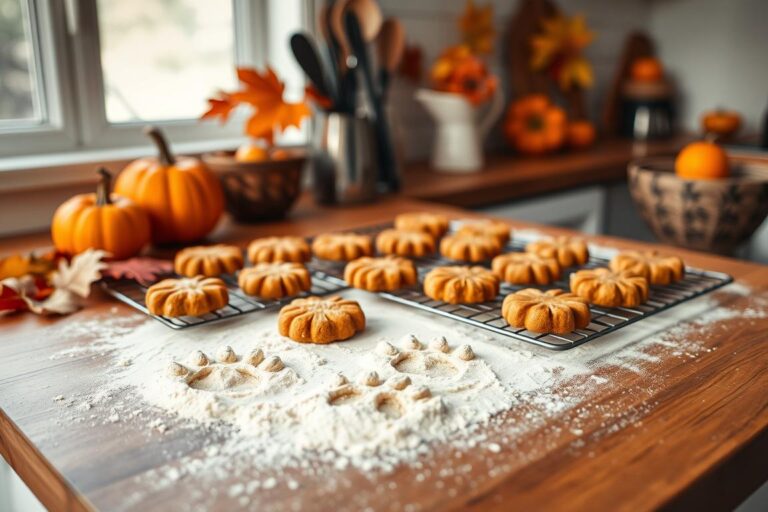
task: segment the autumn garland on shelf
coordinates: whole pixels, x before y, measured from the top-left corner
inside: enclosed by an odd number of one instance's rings
[[[227,121],[233,110],[240,105],[249,105],[253,112],[246,122],[244,132],[256,142],[240,148],[238,159],[251,161],[268,159],[269,149],[273,146],[275,135],[290,127],[300,128],[301,122],[312,113],[306,99],[298,102],[289,102],[284,99],[285,85],[269,66],[261,73],[256,69],[245,67],[237,67],[237,76],[242,88],[233,92],[219,92],[218,96],[208,99],[209,107],[200,119],[219,119],[222,123]],[[321,105],[325,99],[310,89],[305,96],[313,99]]]

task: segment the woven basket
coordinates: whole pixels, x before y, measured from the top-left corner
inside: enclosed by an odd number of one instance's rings
[[[220,152],[203,154],[202,159],[206,165],[219,176],[226,198],[227,210],[237,221],[250,223],[284,218],[290,210],[301,192],[302,173],[306,162],[306,152],[302,150],[289,150],[287,158],[259,162],[239,162],[234,159],[234,152]]]
[[[674,172],[674,162],[672,158],[643,159],[629,164],[628,172],[630,192],[643,217],[656,236],[663,242],[685,248],[730,255],[742,243],[748,240],[768,215],[768,161],[731,160],[732,174],[730,178],[711,180],[695,180],[678,178]]]

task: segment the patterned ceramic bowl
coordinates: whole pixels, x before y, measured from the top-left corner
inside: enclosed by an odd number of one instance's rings
[[[768,160],[731,159],[732,176],[726,179],[710,180],[692,180],[678,178],[674,172],[674,160],[670,158],[661,159],[644,159],[630,163],[628,170],[630,192],[643,217],[656,236],[665,243],[691,249],[726,254],[731,254],[738,246],[749,238],[768,215]]]
[[[226,198],[227,209],[237,221],[249,223],[284,218],[300,194],[302,173],[306,160],[306,152],[300,148],[289,151],[285,159],[260,162],[240,162],[235,160],[233,152],[220,152],[204,154],[202,158],[206,165],[219,176]]]

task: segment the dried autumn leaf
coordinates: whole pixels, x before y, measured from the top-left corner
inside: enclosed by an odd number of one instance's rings
[[[562,90],[568,90],[574,88],[585,88],[591,86],[593,79],[592,67],[583,55],[584,48],[590,44],[594,38],[594,33],[589,30],[583,16],[568,17],[560,15],[542,21],[542,31],[531,39],[532,54],[531,59],[531,67],[535,70],[546,70],[558,84]]]
[[[259,73],[257,69],[241,67],[236,70],[243,89],[230,93],[221,92],[219,97],[209,99],[209,110],[204,113],[202,118],[218,118],[226,120],[233,108],[241,104],[248,104],[254,109],[254,113],[247,121],[245,127],[246,134],[255,139],[263,139],[271,144],[276,131],[282,131],[290,126],[299,127],[303,119],[311,114],[311,110],[305,101],[294,103],[286,102],[283,98],[285,87],[271,68],[267,67],[263,73]]]
[[[23,255],[19,254],[15,254],[4,258],[0,258],[0,280],[15,277],[20,277],[28,274],[43,275],[53,271],[56,267],[56,254],[50,253],[39,256],[32,254]]]
[[[126,260],[110,262],[107,267],[101,274],[105,277],[110,277],[116,279],[130,279],[144,285],[149,285],[156,281],[160,276],[172,273],[173,269],[173,265],[171,261],[144,257],[137,257]]]
[[[58,290],[66,290],[71,292],[80,297],[85,298],[90,294],[90,288],[91,284],[101,278],[100,272],[108,266],[102,260],[109,254],[104,251],[89,249],[88,250],[75,256],[69,264],[63,259],[59,264],[59,269],[52,275],[51,284]]]
[[[473,53],[480,54],[488,54],[492,53],[494,44],[494,38],[496,33],[493,24],[493,6],[490,4],[480,7],[475,6],[473,0],[468,0],[463,14],[459,20],[459,27],[462,34],[463,44],[467,46]]]

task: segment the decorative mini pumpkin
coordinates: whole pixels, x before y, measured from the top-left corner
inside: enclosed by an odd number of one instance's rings
[[[566,116],[563,110],[550,102],[549,98],[542,94],[533,94],[524,97],[512,103],[508,110],[504,124],[504,133],[509,143],[521,153],[533,155],[538,154],[544,154],[556,150],[562,146],[566,136]]]
[[[98,249],[106,251],[116,260],[126,259],[136,255],[150,242],[151,237],[149,220],[145,211],[129,199],[110,194],[111,174],[103,168],[98,171],[101,176],[96,193],[77,195],[63,203],[54,214],[52,222],[52,239],[57,250],[68,255],[78,254],[88,249]]]
[[[704,133],[722,136],[728,136],[737,132],[741,126],[742,119],[740,114],[734,111],[719,110],[705,112],[701,120]]]
[[[596,138],[596,131],[594,126],[590,121],[584,120],[576,120],[568,123],[567,130],[567,140],[568,146],[574,149],[583,149],[592,146]]]
[[[664,73],[662,64],[656,57],[642,57],[633,61],[630,70],[630,75],[633,80],[643,82],[659,82],[663,77]]]
[[[699,141],[688,144],[684,147],[677,156],[675,162],[675,170],[678,177],[686,179],[714,179],[727,178],[730,174],[729,164],[726,152],[718,145],[712,142],[704,141]]]
[[[119,176],[116,183],[115,192],[131,199],[145,209],[149,214],[152,227],[152,240],[160,243],[196,241],[203,238],[215,227],[224,209],[224,198],[220,184],[215,175],[208,170],[200,160],[190,157],[173,157],[165,139],[159,129],[150,126],[144,131],[154,141],[159,153],[158,158],[143,158],[130,163]]]

